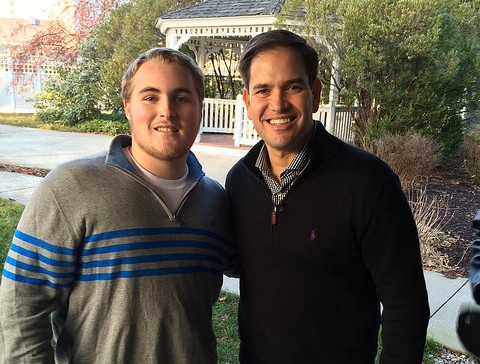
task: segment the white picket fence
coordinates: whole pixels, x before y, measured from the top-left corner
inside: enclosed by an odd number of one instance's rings
[[[252,121],[248,119],[242,97],[239,94],[236,100],[208,98],[204,99],[203,117],[201,129],[201,133],[220,133],[233,134],[234,146],[246,145],[248,146],[256,144],[260,139],[253,126]],[[0,56],[0,112],[17,113],[35,113],[33,102],[34,94],[42,91],[44,82],[51,70],[51,66],[31,72],[32,76],[25,85],[19,86],[14,86],[12,68],[5,58]],[[335,121],[333,129],[333,134],[350,143],[353,139],[351,110],[346,108],[337,106],[335,114]],[[323,104],[315,117],[325,125],[328,119],[329,107]]]
[[[202,132],[223,133],[234,133],[235,116],[236,100],[206,98],[204,101]]]
[[[253,122],[248,119],[243,100],[240,94],[236,100],[230,100],[206,98],[204,101],[204,108],[201,132],[220,133],[232,133],[234,136],[234,144],[237,148],[242,145],[255,145],[260,139],[253,126]],[[353,142],[352,117],[353,109],[340,106],[336,106],[335,111],[335,121],[333,127],[333,134],[347,142]],[[319,120],[326,126],[330,109],[329,105],[322,105],[319,110],[315,115],[315,119]]]

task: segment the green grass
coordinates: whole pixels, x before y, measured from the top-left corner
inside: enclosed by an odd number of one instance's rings
[[[3,267],[9,247],[11,243],[14,231],[19,220],[22,212],[23,212],[24,206],[18,203],[5,199],[0,199],[0,272],[3,271]]]
[[[36,118],[34,114],[20,114],[0,113],[0,124],[7,125],[27,127],[54,130],[71,131],[75,130],[65,126],[59,123],[46,123],[41,121]]]
[[[222,291],[219,299],[213,309],[213,326],[217,339],[218,364],[234,364],[238,363],[239,342],[237,328],[237,313],[239,298],[238,294]]]
[[[85,121],[75,125],[66,125],[60,122],[46,122],[39,120],[32,114],[18,114],[0,113],[0,124],[25,127],[36,128],[48,130],[89,133],[99,133],[111,135],[124,134],[129,134],[129,127],[128,122],[124,122],[117,120],[110,120],[106,118]]]

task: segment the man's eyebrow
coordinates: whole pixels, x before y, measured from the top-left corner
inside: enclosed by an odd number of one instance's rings
[[[145,93],[153,92],[154,93],[160,93],[161,91],[161,90],[155,87],[151,87],[149,86],[144,88],[139,91],[140,94]],[[184,93],[193,94],[193,91],[187,88],[183,88],[181,87],[174,90],[174,93]]]
[[[282,87],[288,86],[294,84],[305,84],[305,80],[304,79],[299,77],[300,78],[296,78],[288,80],[284,82],[283,81]],[[252,89],[259,89],[272,87],[270,84],[266,83],[261,83],[257,84],[252,85]]]
[[[266,88],[270,87],[270,85],[266,83],[262,83],[260,84],[254,84],[252,87],[252,89],[259,89]]]
[[[289,80],[284,83],[284,86],[288,86],[294,84],[305,84],[305,80],[302,78],[297,78]]]
[[[141,93],[146,93],[151,92],[158,93],[161,91],[157,88],[153,87],[146,87],[142,89],[138,92]]]

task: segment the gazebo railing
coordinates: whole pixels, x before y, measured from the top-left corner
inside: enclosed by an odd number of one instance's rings
[[[233,133],[234,131],[236,100],[205,98],[204,102],[202,128],[202,132],[225,133]]]
[[[242,97],[238,95],[236,100],[231,100],[207,98],[204,101],[204,105],[202,125],[202,132],[221,133],[233,134],[234,144],[237,148],[242,145],[255,145],[260,139],[253,126],[253,122],[247,118],[247,115]],[[353,142],[352,117],[352,113],[354,109],[341,106],[336,106],[335,111],[335,120],[333,128],[333,134],[347,142]],[[321,121],[323,125],[326,125],[330,108],[328,105],[321,105],[318,112],[314,116],[315,119]]]

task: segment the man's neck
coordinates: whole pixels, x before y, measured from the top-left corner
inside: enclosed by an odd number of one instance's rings
[[[170,180],[176,180],[181,178],[185,174],[186,168],[186,164],[187,154],[183,157],[174,159],[160,159],[150,155],[140,150],[134,148],[130,148],[130,152],[134,160],[143,168],[152,174],[163,179]]]
[[[268,154],[270,171],[275,180],[279,183],[281,182],[281,175],[300,151],[296,151],[287,153],[270,148],[266,145]]]

